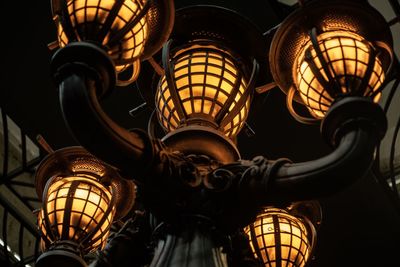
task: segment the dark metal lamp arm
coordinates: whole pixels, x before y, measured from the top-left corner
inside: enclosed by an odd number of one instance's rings
[[[58,51],[53,58],[52,63],[53,72],[59,86],[59,94],[61,107],[64,119],[76,140],[91,153],[100,159],[118,168],[127,176],[137,179],[152,163],[156,147],[146,133],[139,129],[129,131],[119,126],[104,113],[97,99],[111,90],[115,83],[115,73],[113,64],[106,53],[91,43],[79,43],[73,43]]]
[[[248,166],[244,169],[253,168],[253,171],[243,171],[239,188],[240,193],[244,198],[250,194],[256,205],[264,205],[311,199],[332,194],[343,189],[365,175],[371,166],[375,155],[375,149],[386,132],[387,124],[385,116],[380,107],[367,99],[359,97],[352,97],[336,102],[322,124],[322,133],[335,148],[329,155],[315,160],[301,163],[292,163],[288,160],[269,161],[262,157],[257,157],[252,162],[246,161],[241,164]]]

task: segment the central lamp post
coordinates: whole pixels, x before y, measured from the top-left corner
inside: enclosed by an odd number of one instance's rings
[[[391,36],[383,19],[372,7],[355,2],[317,1],[303,6],[284,21],[274,35],[269,55],[270,67],[264,63],[269,44],[261,32],[249,21],[233,11],[213,6],[195,6],[177,10],[173,32],[169,34],[167,27],[159,41],[169,37],[161,52],[152,57],[140,56],[147,46],[156,47],[147,33],[160,28],[150,25],[148,19],[156,14],[149,12],[149,5],[171,7],[168,1],[126,1],[119,1],[84,1],[64,1],[56,9],[60,47],[52,59],[52,69],[58,83],[61,106],[65,121],[79,143],[111,173],[135,181],[140,192],[138,200],[146,212],[145,217],[130,221],[111,238],[99,257],[93,262],[93,266],[141,266],[147,264],[152,267],[171,266],[305,266],[315,245],[317,227],[321,220],[320,206],[313,199],[336,192],[367,172],[373,160],[375,148],[386,131],[386,117],[376,102],[390,71],[392,58]],[[296,119],[307,123],[322,120],[321,133],[334,150],[328,155],[310,162],[294,163],[287,159],[269,160],[261,156],[248,160],[242,159],[236,145],[236,136],[245,125],[257,85],[262,87],[270,68],[275,81],[288,96],[288,107]],[[106,228],[74,223],[75,228],[102,229],[102,234],[85,232],[81,237],[86,241],[95,236],[96,240],[83,247],[82,239],[56,230],[58,224],[64,230],[70,222],[64,218],[75,212],[74,205],[78,200],[65,200],[69,207],[59,221],[50,208],[61,190],[66,190],[68,197],[81,199],[75,188],[91,188],[103,196],[108,208],[103,209],[108,222],[112,220],[109,210],[118,210],[119,205],[107,185],[121,179],[111,176],[106,183],[87,166],[82,174],[50,179],[46,186],[43,210],[40,218],[45,249],[67,250],[57,244],[71,244],[67,253],[58,253],[84,266],[76,257],[99,246]],[[138,71],[138,60],[146,57],[154,68],[153,78],[139,81],[149,106],[156,110],[147,133],[139,129],[127,130],[115,123],[102,109],[98,101],[114,88],[120,71],[130,64]],[[37,173],[37,181],[47,181],[57,169],[76,161],[72,156],[66,160],[61,151],[48,156],[59,163],[49,171]],[[304,118],[293,111],[292,100],[304,103],[314,118]],[[152,130],[157,119],[166,135],[158,139]],[[148,258],[131,250],[151,244]],[[48,266],[57,261],[58,257],[47,257],[48,261],[38,261],[38,266]],[[114,47],[107,42],[118,37],[128,42]],[[368,27],[370,18],[374,18],[378,26]],[[131,22],[122,13],[129,9]],[[126,26],[112,20],[119,18]],[[50,232],[56,238],[48,238]]]

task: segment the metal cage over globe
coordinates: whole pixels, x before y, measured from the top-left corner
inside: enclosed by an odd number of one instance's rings
[[[251,248],[256,258],[260,260],[265,267],[282,266],[304,267],[308,261],[313,251],[315,235],[315,230],[313,226],[306,217],[301,218],[290,214],[287,210],[270,207],[266,207],[259,214],[254,222],[244,229],[248,236]]]
[[[253,88],[249,88],[249,84],[253,84],[254,73],[252,77],[244,67],[238,64],[238,59],[228,50],[217,44],[209,41],[194,41],[183,47],[179,47],[172,52],[171,60],[168,56],[164,62],[167,66],[165,74],[161,78],[158,85],[156,95],[156,107],[159,120],[164,129],[168,132],[193,124],[211,127],[220,131],[230,138],[234,138],[243,126],[249,112]]]
[[[157,72],[160,76],[153,76],[152,84],[155,100],[154,106],[158,120],[167,134],[161,139],[167,146],[187,154],[202,154],[226,163],[239,159],[240,155],[235,145],[237,135],[244,126],[249,113],[253,96],[258,80],[260,70],[267,71],[266,65],[260,58],[265,57],[265,41],[260,30],[251,21],[231,10],[216,6],[198,5],[176,10],[177,17],[170,39],[164,46],[159,60],[162,66]],[[204,20],[204,12],[209,12],[211,19]],[[243,37],[248,37],[249,42],[241,42]],[[227,30],[234,27],[235,31]],[[188,146],[189,141],[192,145]]]
[[[83,0],[52,0],[52,8],[53,16],[57,26],[58,42],[60,47],[64,47],[71,42],[79,42],[83,41],[95,43],[103,48],[114,62],[117,74],[130,68],[131,76],[128,80],[118,80],[118,85],[126,85],[137,79],[140,69],[140,61],[150,57],[161,48],[162,44],[166,41],[172,28],[174,17],[174,6],[173,1],[167,0],[114,0],[110,1],[100,0],[87,1]]]
[[[368,97],[372,97],[374,102],[378,102],[381,96],[380,90],[385,78],[385,74],[381,62],[373,45],[365,40],[356,33],[343,31],[330,31],[317,35],[315,31],[311,31],[311,40],[302,48],[298,57],[297,64],[294,65],[293,74],[294,83],[303,101],[313,116],[317,118],[323,118],[334,100],[341,97],[359,95]]]
[[[39,258],[37,264],[45,264],[49,257],[56,255],[83,255],[98,249],[104,248],[111,226],[115,219],[120,219],[128,213],[134,204],[136,189],[132,181],[123,180],[115,170],[90,154],[80,147],[68,147],[49,154],[41,163],[36,173],[35,181],[38,194],[42,199],[43,205],[38,215],[38,223],[41,234],[41,249],[46,252]]]
[[[288,108],[292,115],[298,120],[305,123],[311,123],[323,118],[331,105],[337,100],[347,96],[361,96],[370,97],[375,103],[379,100],[385,79],[392,66],[393,58],[391,47],[392,38],[383,16],[367,3],[363,4],[356,1],[329,1],[310,1],[301,6],[283,21],[273,38],[269,55],[271,71],[277,84],[287,95]],[[295,111],[292,104],[293,99],[304,104],[314,118],[306,118]]]
[[[77,247],[84,254],[95,250],[104,248],[115,213],[115,202],[110,189],[97,182],[95,177],[72,176],[70,177],[56,177],[50,181],[49,186],[45,192],[46,197],[43,199],[44,205],[39,214],[38,222],[42,237],[42,250],[45,251],[60,242],[68,240],[77,243]]]

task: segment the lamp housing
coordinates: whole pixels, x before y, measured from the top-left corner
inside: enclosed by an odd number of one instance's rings
[[[282,23],[276,32],[273,38],[269,55],[271,72],[277,84],[287,95],[287,102],[289,110],[294,117],[301,122],[308,123],[314,122],[323,118],[334,101],[348,96],[357,96],[370,97],[376,102],[380,99],[381,91],[386,78],[389,74],[393,60],[392,47],[393,42],[390,30],[385,20],[380,13],[367,3],[362,3],[355,1],[309,1],[287,17]],[[302,103],[307,107],[314,119],[309,119],[297,114],[293,109],[292,100]]]
[[[43,206],[38,215],[38,223],[41,236],[41,248],[44,253],[38,258],[37,266],[47,266],[54,263],[51,259],[57,260],[55,255],[59,255],[79,263],[79,257],[95,250],[103,248],[106,242],[112,222],[116,219],[124,217],[130,210],[134,204],[135,192],[135,186],[132,181],[123,180],[119,175],[116,170],[100,161],[80,147],[68,147],[59,150],[47,156],[41,163],[36,173],[36,186],[37,192],[43,202]]]
[[[252,22],[235,12],[221,7],[206,5],[188,6],[176,11],[176,21],[169,42],[164,45],[161,59],[164,70],[160,77],[154,77],[153,84],[155,99],[155,108],[159,122],[167,134],[162,139],[167,145],[184,153],[204,154],[223,162],[231,162],[241,158],[235,144],[236,136],[244,126],[249,113],[254,90],[258,82],[258,70],[267,67],[263,59],[266,44],[261,32]],[[187,137],[191,139],[192,145],[187,146]],[[243,37],[250,42],[242,42]],[[230,30],[235,27],[235,31]]]
[[[252,89],[248,87],[251,77],[246,66],[238,64],[238,57],[218,43],[210,40],[196,40],[189,42],[185,45],[177,48],[170,52],[172,54],[167,67],[172,71],[171,75],[164,74],[159,81],[156,93],[156,106],[158,118],[165,131],[170,132],[179,128],[191,125],[201,125],[213,128],[221,132],[229,138],[234,138],[243,126],[249,112],[252,94]]]
[[[70,43],[75,42],[87,42],[94,43],[104,49],[112,59],[115,65],[115,70],[119,74],[125,71],[130,73],[131,77],[126,80],[118,79],[118,85],[126,85],[137,79],[140,69],[140,61],[149,58],[160,49],[163,43],[167,40],[173,25],[174,17],[174,5],[172,0],[111,0],[107,1],[101,0],[83,1],[85,0],[52,0],[52,14],[57,27],[58,43],[59,47],[64,47]]]
[[[308,202],[296,202],[286,208],[266,207],[258,214],[254,222],[245,228],[245,232],[248,236],[251,248],[255,256],[265,267],[280,266],[285,266],[302,267],[306,265],[312,254],[315,245],[316,235],[316,231],[315,224],[319,224],[321,220],[321,209],[317,201],[310,201]]]

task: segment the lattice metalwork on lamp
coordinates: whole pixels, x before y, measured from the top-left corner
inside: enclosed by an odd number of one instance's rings
[[[79,256],[104,248],[111,225],[115,218],[120,218],[126,215],[134,203],[135,188],[133,183],[125,181],[112,169],[79,147],[71,147],[59,150],[45,158],[39,167],[36,176],[37,191],[42,195],[43,206],[39,213],[38,222],[42,240],[41,245],[43,253],[37,261],[37,266],[47,266],[51,264],[55,264],[60,260],[85,266],[84,262]]]
[[[208,155],[223,162],[227,162],[240,158],[239,153],[235,145],[236,137],[245,124],[250,108],[259,70],[263,68],[265,64],[259,64],[256,58],[263,54],[264,40],[258,28],[251,22],[229,10],[204,6],[198,6],[177,10],[183,15],[178,15],[170,40],[164,45],[161,60],[163,70],[153,81],[153,87],[155,94],[155,108],[158,119],[166,134],[162,139],[166,145],[187,153],[198,153]],[[204,20],[202,12],[208,10],[215,13],[217,22]],[[255,36],[250,42],[240,42],[241,37],[250,35]],[[236,28],[236,32],[230,32],[225,29],[228,24]],[[193,144],[187,145],[189,141]]]
[[[0,147],[2,151],[0,158],[1,181],[0,192],[0,265],[9,266],[29,266],[33,264],[37,257],[39,252],[39,235],[36,223],[32,220],[35,216],[31,211],[40,207],[40,202],[36,196],[36,192],[32,173],[34,169],[39,163],[42,158],[37,147],[33,143],[22,128],[20,128],[1,106],[0,108]],[[5,191],[6,186],[9,190]],[[18,140],[16,144],[14,140]]]
[[[216,46],[210,42],[195,42],[186,47],[182,47],[174,53],[167,68],[169,68],[168,74],[161,76],[156,95],[156,106],[159,119],[165,130],[169,132],[181,127],[193,124],[209,126],[222,132],[230,138],[234,138],[243,126],[249,112],[252,90],[247,86],[250,78],[243,66],[238,65],[238,60],[232,56],[230,52],[225,49]]]
[[[285,209],[271,207],[265,207],[257,216],[256,220],[244,229],[249,238],[250,245],[255,257],[259,259],[265,267],[280,266],[285,266],[302,267],[306,265],[309,260],[315,246],[316,234],[314,223],[319,224],[321,219],[320,214],[320,208],[317,202],[306,203],[308,204],[297,203],[294,210],[292,207]],[[312,212],[313,222],[306,216],[298,212],[297,208],[302,206]]]
[[[274,37],[271,46],[270,61],[272,74],[280,88],[288,94],[287,101],[289,110],[296,120],[306,123],[311,123],[324,118],[331,105],[337,100],[349,96],[358,96],[369,97],[375,102],[379,101],[385,79],[391,68],[393,57],[391,47],[392,41],[390,32],[383,17],[372,7],[368,4],[361,4],[357,2],[347,1],[310,1],[286,18]],[[292,104],[293,100],[303,103],[308,109],[314,118],[306,118],[296,113]],[[370,25],[372,20],[374,25]]]
[[[137,79],[140,69],[140,61],[150,57],[162,46],[169,34],[173,23],[173,14],[174,8],[173,1],[165,0],[123,0],[119,1],[115,0],[95,0],[91,1],[77,0],[52,0],[52,11],[57,27],[58,43],[61,48],[73,42],[81,42],[83,41],[95,43],[104,49],[114,62],[117,73],[121,73],[129,68],[132,76],[126,80],[118,79],[118,85],[126,85]]]
[[[109,189],[98,182],[93,178],[61,177],[63,178],[56,177],[47,190],[47,197],[42,201],[46,204],[41,211],[39,217],[39,226],[42,232],[42,238],[44,242],[41,250],[46,250],[46,247],[50,247],[52,242],[59,240],[71,240],[76,242],[83,248],[83,252],[87,253],[99,248],[104,247],[115,212],[115,204]],[[46,228],[50,227],[51,231],[47,232]]]
[[[380,92],[381,86],[385,79],[385,75],[381,62],[373,45],[355,33],[343,31],[332,31],[325,32],[317,36],[312,32],[311,40],[302,49],[298,58],[297,66],[294,71],[295,85],[301,97],[313,116],[317,118],[323,118],[325,114],[328,110],[334,99],[348,95],[359,95],[369,97],[373,96],[373,101],[378,102],[381,96]]]

